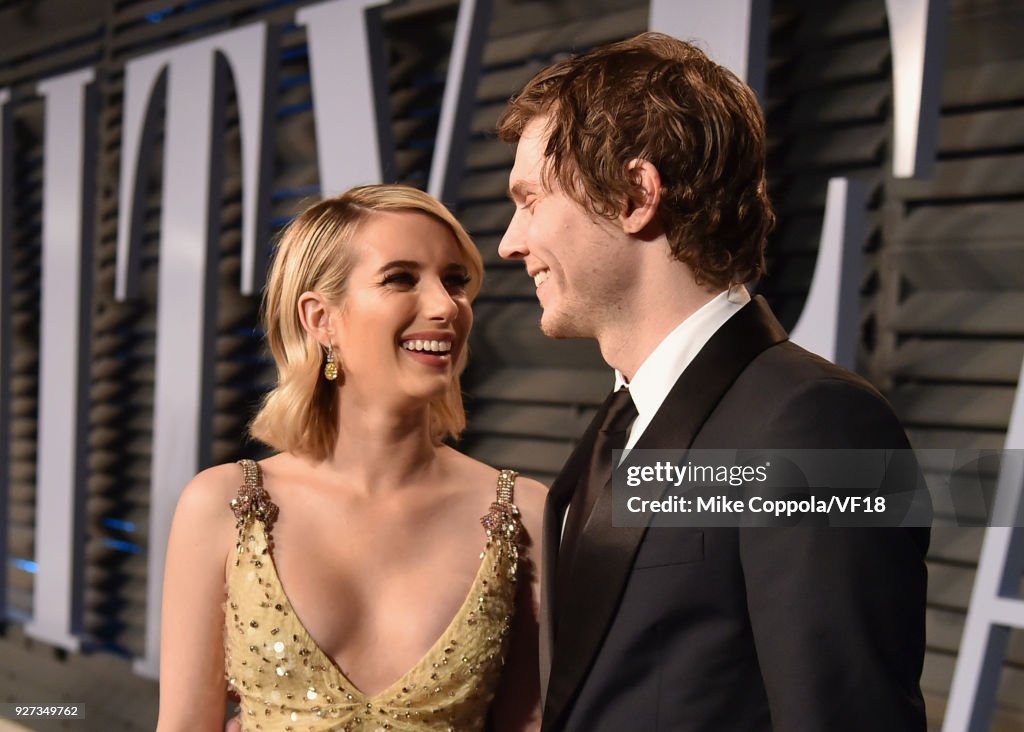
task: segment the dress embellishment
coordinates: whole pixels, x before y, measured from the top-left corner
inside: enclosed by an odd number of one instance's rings
[[[496,500],[491,504],[489,512],[481,518],[481,523],[487,533],[488,538],[500,542],[510,558],[509,579],[515,582],[518,572],[520,522],[518,509],[512,501],[512,492],[518,472],[511,470],[501,470],[498,479]]]
[[[243,470],[243,484],[240,488],[237,496],[231,500],[230,505],[236,519],[236,527],[240,530],[250,519],[257,519],[262,522],[269,533],[278,515],[279,510],[277,505],[273,503],[262,485],[262,476],[256,461],[246,459],[239,462]]]

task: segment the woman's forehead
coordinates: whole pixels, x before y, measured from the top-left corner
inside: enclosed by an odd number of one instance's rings
[[[375,213],[364,220],[355,233],[353,241],[356,266],[376,266],[391,261],[404,261],[417,262],[424,266],[447,266],[454,263],[464,265],[468,262],[449,226],[429,214],[417,211],[386,211]]]

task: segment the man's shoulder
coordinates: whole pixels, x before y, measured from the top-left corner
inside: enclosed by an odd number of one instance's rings
[[[813,353],[790,341],[784,341],[765,350],[752,360],[741,376],[751,380],[776,382],[779,387],[799,388],[809,383],[831,384],[835,387],[839,385],[846,385],[851,388],[879,396],[878,390],[859,374],[837,365]]]
[[[752,360],[723,398],[707,426],[713,430],[733,421],[733,429],[747,434],[748,438],[764,439],[776,446],[806,447],[821,446],[844,447],[906,447],[907,443],[904,431],[887,400],[863,377],[828,361],[790,342],[784,342],[767,349]]]

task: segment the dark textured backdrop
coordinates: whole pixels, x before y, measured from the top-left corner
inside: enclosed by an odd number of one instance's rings
[[[7,593],[11,614],[0,642],[0,701],[89,703],[88,730],[153,729],[157,685],[133,675],[129,657],[141,651],[144,608],[159,200],[159,158],[151,168],[146,223],[145,296],[127,304],[112,300],[122,79],[126,59],[259,19],[283,24],[275,135],[274,222],[278,227],[318,190],[305,32],[291,23],[301,2],[241,0],[195,2],[10,0],[0,3],[0,87],[12,88],[10,147],[13,163],[11,414],[10,460],[0,477],[9,490]],[[780,214],[763,291],[790,327],[799,313],[813,272],[828,176],[849,174],[865,180],[869,191],[869,233],[865,248],[858,369],[889,396],[918,447],[1002,447],[1024,349],[1024,46],[1024,7],[1016,0],[951,0],[937,166],[930,180],[894,181],[888,172],[891,134],[891,61],[883,0],[778,0],[773,3],[766,107],[769,119],[771,190]],[[538,306],[523,268],[499,261],[495,248],[512,210],[504,194],[513,151],[493,138],[493,127],[504,102],[539,68],[566,52],[633,35],[648,25],[644,0],[496,1],[457,212],[478,241],[488,267],[466,383],[471,429],[461,447],[481,459],[550,480],[612,382],[592,343],[545,341],[537,329]],[[88,495],[86,621],[89,653],[67,655],[25,638],[19,625],[31,613],[39,324],[42,102],[30,95],[38,80],[82,66],[96,67],[101,109],[97,173]],[[239,267],[240,177],[237,127],[229,111],[221,217],[219,309],[213,457],[217,463],[260,453],[244,436],[244,425],[272,376],[256,323],[257,300],[239,296],[233,286]],[[413,0],[384,11],[398,179],[425,188],[457,5],[456,0]],[[923,683],[934,727],[941,721],[982,536],[978,529],[936,529],[931,553],[927,659]],[[1024,730],[1024,637],[1015,630],[1004,672],[995,730]]]

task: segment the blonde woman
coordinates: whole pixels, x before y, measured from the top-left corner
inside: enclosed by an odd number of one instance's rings
[[[540,484],[478,462],[443,444],[465,428],[459,380],[473,317],[471,303],[480,288],[483,265],[474,244],[449,211],[427,194],[404,186],[365,186],[313,205],[295,219],[281,237],[266,289],[263,319],[279,378],[250,427],[252,435],[279,451],[265,461],[216,466],[196,476],[181,495],[170,536],[164,592],[159,730],[222,730],[226,685],[241,698],[240,724],[244,730],[424,730],[537,729],[539,708],[536,650],[537,585],[532,571],[545,491]]]

